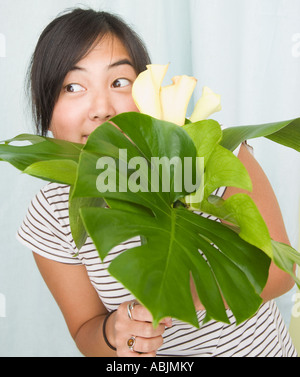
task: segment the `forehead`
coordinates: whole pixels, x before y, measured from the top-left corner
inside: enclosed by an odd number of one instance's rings
[[[131,59],[129,54],[123,43],[116,37],[111,35],[106,35],[99,39],[95,42],[88,52],[78,63],[83,63],[90,60],[101,60],[109,65],[113,63],[115,60],[126,59],[132,63],[132,59]]]

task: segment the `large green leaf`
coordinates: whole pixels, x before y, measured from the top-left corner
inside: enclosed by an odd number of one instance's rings
[[[49,160],[41,161],[33,163],[22,171],[29,175],[49,181],[52,181],[60,183],[64,183],[69,185],[73,185],[76,179],[77,169],[77,165],[76,161],[64,159],[66,160]]]
[[[109,267],[109,272],[134,294],[136,298],[151,311],[155,323],[167,316],[172,316],[191,323],[198,326],[190,290],[190,274],[192,274],[201,301],[206,308],[208,318],[228,322],[221,294],[229,305],[239,323],[255,313],[261,302],[259,295],[266,281],[269,263],[269,259],[258,249],[244,242],[232,231],[221,224],[201,217],[183,209],[170,209],[168,214],[159,213],[155,217],[148,215],[111,209],[99,209],[87,208],[82,210],[83,219],[88,231],[97,247],[102,258],[116,245],[135,236],[142,236],[147,240],[143,245],[125,252],[115,259]],[[199,252],[199,248],[208,259],[208,264]],[[220,247],[222,252],[211,246],[211,242]],[[256,288],[251,282],[255,282]]]
[[[153,157],[187,157],[196,158],[197,152],[192,141],[185,131],[174,124],[163,122],[141,114],[123,114],[112,120],[122,130],[122,134],[109,123],[104,124],[92,134],[82,152],[78,172],[78,179],[74,188],[73,197],[103,197],[110,205],[110,209],[98,208],[82,208],[81,213],[84,224],[99,252],[100,256],[103,260],[112,248],[122,242],[139,235],[144,241],[141,246],[124,252],[110,264],[109,272],[135,295],[152,313],[156,325],[164,316],[172,316],[199,326],[190,290],[190,277],[194,280],[201,302],[205,305],[207,312],[206,320],[213,319],[228,322],[223,297],[231,308],[238,322],[245,320],[255,313],[261,303],[260,294],[267,280],[270,259],[259,249],[242,240],[234,231],[222,224],[199,216],[184,208],[174,208],[173,203],[188,194],[184,189],[176,193],[172,184],[170,192],[151,192],[151,169],[147,169],[150,165],[145,164],[142,169],[133,169],[126,177],[128,185],[132,176],[137,173],[145,179],[143,187],[149,189],[133,193],[118,184],[124,179],[124,156],[118,151],[126,149],[128,158],[144,157],[149,164]],[[96,169],[102,156],[109,157],[106,169]],[[173,184],[178,166],[174,166],[169,175]],[[109,185],[98,177],[104,172],[111,181]],[[112,188],[116,184],[117,190],[106,191],[108,187]],[[162,181],[163,172],[159,176]]]
[[[223,137],[221,143],[224,147],[232,151],[238,147],[240,143],[246,140],[261,137],[265,137],[275,142],[294,149],[299,152],[300,150],[300,117],[295,119],[286,121],[270,123],[258,125],[244,126],[230,127],[224,130],[223,131]]]
[[[61,183],[72,184],[76,177],[76,171],[79,158],[83,145],[66,141],[50,138],[41,137],[36,135],[23,134],[11,139],[5,141],[0,144],[0,160],[5,161],[28,174],[47,180]],[[18,146],[10,144],[25,142],[30,143],[30,145]]]
[[[261,249],[271,258],[273,257],[273,249],[268,229],[258,209],[250,196],[246,194],[238,193],[240,194],[233,195],[226,200],[216,196],[210,196],[207,201],[203,201],[201,204],[201,210],[218,218],[235,225],[238,226],[238,233],[241,238]]]
[[[118,199],[132,202],[152,209],[154,207],[163,210],[188,193],[185,189],[184,174],[180,174],[182,166],[181,162],[189,157],[195,166],[196,152],[193,142],[184,130],[173,124],[160,121],[145,115],[138,115],[134,113],[127,113],[113,118],[113,122],[117,124],[127,136],[122,133],[110,123],[105,123],[94,131],[81,153],[78,171],[78,178],[73,197],[97,197],[102,196],[106,198]],[[154,189],[153,180],[159,180],[160,184],[164,181],[170,181],[170,186],[165,191],[161,186]],[[133,192],[130,188],[137,179],[138,172],[140,177],[140,190]],[[145,163],[134,169],[134,161],[140,161],[141,157]],[[196,180],[195,168],[188,180],[192,182]],[[108,167],[100,166],[99,159],[103,157],[100,161]],[[106,176],[108,184],[101,179]],[[101,185],[104,192],[98,192]],[[182,190],[174,190],[180,186]],[[174,177],[180,177],[176,181]],[[158,160],[152,159],[153,156]]]
[[[196,147],[197,151],[197,155],[204,158],[204,164],[206,167],[207,161],[208,163],[210,157],[213,152],[215,147],[219,144],[222,138],[222,131],[219,123],[213,120],[204,120],[199,122],[193,123],[189,123],[181,127],[189,134],[192,139]]]

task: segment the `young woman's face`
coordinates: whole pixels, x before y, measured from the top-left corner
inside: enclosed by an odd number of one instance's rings
[[[120,41],[116,38],[106,36],[91,50],[89,54],[77,63],[66,76],[57,102],[54,108],[50,129],[55,138],[66,140],[79,143],[85,143],[89,135],[101,124],[118,114],[125,112],[138,110],[132,98],[132,84],[136,78],[136,74],[127,51]]]

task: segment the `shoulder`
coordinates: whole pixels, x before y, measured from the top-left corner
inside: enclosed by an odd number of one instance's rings
[[[74,257],[77,251],[71,232],[69,217],[69,186],[54,183],[50,183],[40,190],[38,194],[33,199],[29,207],[25,218],[17,233],[17,237],[21,243],[29,248],[33,251],[41,255],[54,260],[69,263],[79,263]]]
[[[43,198],[48,201],[49,205],[50,204],[56,205],[54,204],[58,202],[56,199],[65,198],[63,199],[68,199],[70,191],[70,186],[61,184],[53,183],[49,183],[45,186],[44,186],[36,196],[36,197],[41,198]]]
[[[34,213],[44,224],[48,224],[51,229],[54,224],[56,229],[69,227],[69,218],[68,214],[69,204],[69,196],[70,188],[69,186],[55,183],[49,183],[41,189],[33,199],[29,208],[29,212]]]

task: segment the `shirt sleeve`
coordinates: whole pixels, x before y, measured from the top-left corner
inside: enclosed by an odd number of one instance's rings
[[[77,250],[71,234],[68,212],[68,205],[69,191],[67,186],[58,186],[55,184],[49,184],[36,195],[29,207],[25,218],[17,233],[17,238],[22,244],[30,249],[34,252],[46,258],[59,262],[69,264],[80,265],[81,261],[76,256]]]

